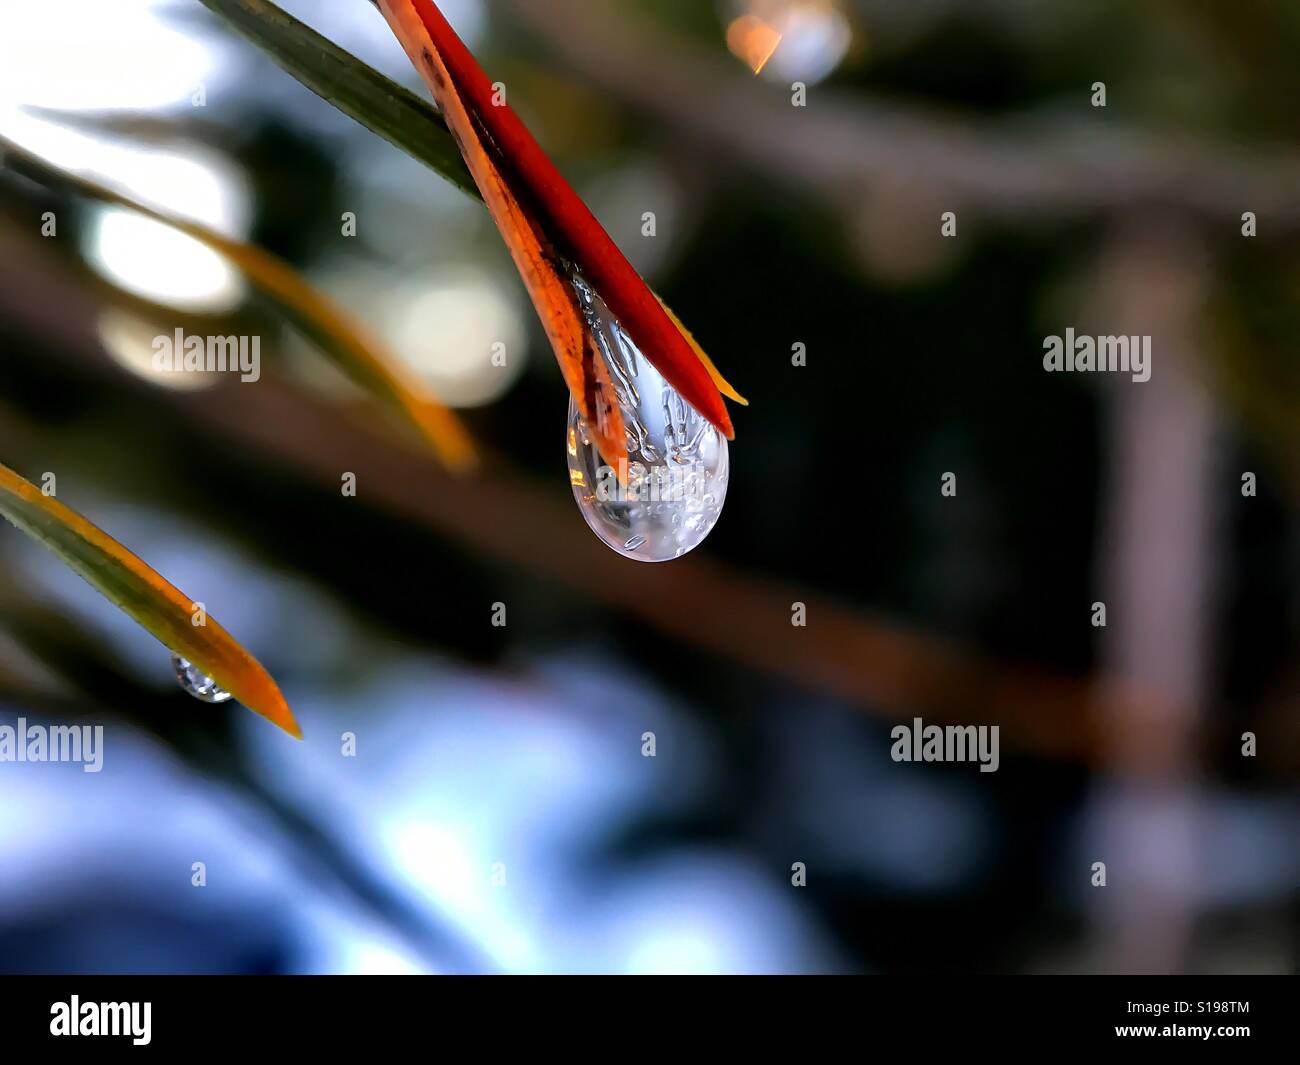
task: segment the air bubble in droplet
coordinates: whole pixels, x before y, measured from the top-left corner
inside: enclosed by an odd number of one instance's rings
[[[627,430],[628,454],[616,469],[604,461],[572,398],[569,403],[566,437],[570,482],[580,511],[597,536],[619,554],[641,561],[665,561],[681,556],[700,544],[716,524],[724,503],[729,473],[728,441],[676,392],[640,352],[608,309],[579,275],[574,276],[574,287],[606,363]]]
[[[231,694],[218,686],[214,680],[180,655],[172,654],[172,664],[181,688],[188,694],[201,701],[209,703],[221,703],[231,699]]]

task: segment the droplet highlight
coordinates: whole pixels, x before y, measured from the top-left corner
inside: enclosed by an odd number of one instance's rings
[[[176,654],[172,654],[172,664],[181,688],[192,697],[207,703],[223,703],[231,698],[231,694],[218,686],[213,678],[205,674],[186,659]]]
[[[682,398],[642,354],[614,316],[579,274],[572,279],[582,308],[608,368],[625,426],[628,453],[606,463],[589,433],[571,396],[566,427],[566,452],[570,482],[578,508],[594,533],[615,552],[637,561],[658,562],[680,557],[700,544],[717,523],[725,498],[729,474],[728,440]]]

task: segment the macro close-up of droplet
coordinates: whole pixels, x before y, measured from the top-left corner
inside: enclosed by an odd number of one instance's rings
[[[207,675],[186,659],[173,653],[172,664],[181,688],[189,695],[201,701],[209,703],[221,703],[230,699],[232,694],[218,686],[214,679]]]
[[[724,503],[729,473],[728,441],[681,396],[644,357],[605,305],[580,276],[574,276],[574,286],[609,372],[624,421],[628,451],[610,463],[600,453],[574,401],[570,398],[566,431],[566,451],[572,489],[581,513],[597,536],[619,554],[638,561],[659,562],[682,556],[700,544],[716,524]]]

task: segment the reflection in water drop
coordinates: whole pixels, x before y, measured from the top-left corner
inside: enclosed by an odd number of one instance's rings
[[[186,693],[201,701],[209,703],[221,703],[231,699],[231,694],[218,686],[213,679],[205,674],[183,657],[172,654],[172,664],[181,687]]]
[[[574,285],[607,365],[624,419],[627,438],[627,454],[616,459],[618,470],[604,461],[570,397],[566,441],[571,485],[581,513],[598,537],[617,552],[638,561],[666,561],[686,553],[703,541],[718,520],[725,497],[729,473],[727,440],[674,390],[640,352],[604,304],[579,275],[574,274]]]

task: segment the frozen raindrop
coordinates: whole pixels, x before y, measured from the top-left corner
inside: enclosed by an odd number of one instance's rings
[[[215,681],[200,670],[186,659],[176,654],[172,654],[172,664],[181,687],[186,693],[201,701],[209,703],[221,703],[231,699],[231,694],[218,686]]]
[[[628,454],[615,460],[626,473],[621,481],[618,468],[604,462],[571,397],[569,402],[566,441],[571,485],[580,511],[597,536],[619,554],[640,561],[658,562],[677,558],[699,545],[716,524],[724,502],[729,474],[728,442],[651,366],[590,286],[576,273],[572,281],[609,371],[625,424]]]

